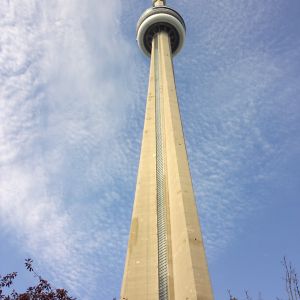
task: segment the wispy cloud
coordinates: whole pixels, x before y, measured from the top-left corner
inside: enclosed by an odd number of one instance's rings
[[[126,144],[119,142],[118,137],[124,133],[127,111],[134,103],[127,86],[134,72],[130,63],[130,49],[122,37],[119,26],[121,1],[96,2],[67,1],[63,2],[33,1],[18,3],[9,0],[2,5],[0,27],[1,50],[0,55],[0,124],[0,213],[1,227],[16,236],[27,252],[55,276],[57,282],[64,282],[71,291],[85,299],[90,299],[95,291],[105,262],[98,257],[97,252],[107,256],[109,251],[122,248],[119,243],[125,244],[125,232],[113,225],[115,221],[108,212],[109,208],[119,201],[120,195],[114,191],[115,178],[130,178],[132,170],[125,167],[129,161]]]
[[[253,0],[251,4],[241,1],[201,1],[196,12],[194,4],[189,5],[188,1],[180,8],[191,17],[187,19],[189,31],[184,55],[178,59],[179,72],[177,77],[179,90],[193,177],[204,231],[209,261],[213,260],[229,245],[233,238],[243,230],[241,221],[268,204],[263,186],[275,181],[280,181],[281,171],[277,165],[289,155],[288,148],[294,148],[296,138],[299,143],[299,134],[288,132],[295,129],[298,121],[295,111],[299,110],[298,98],[299,88],[296,83],[299,79],[299,72],[295,79],[295,63],[299,58],[299,39],[295,39],[295,35],[282,26],[281,19],[286,8],[281,1],[259,3]]]

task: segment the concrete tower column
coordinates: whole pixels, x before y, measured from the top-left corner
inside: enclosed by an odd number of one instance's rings
[[[142,15],[138,23],[137,32],[137,38],[139,46],[144,53],[151,57],[149,83],[142,144],[132,219],[126,260],[121,293],[121,299],[134,300],[213,300],[213,296],[199,221],[193,190],[177,97],[172,59],[180,50],[183,45],[185,34],[185,25],[181,16],[175,11],[165,6],[165,1],[155,0],[151,8]]]

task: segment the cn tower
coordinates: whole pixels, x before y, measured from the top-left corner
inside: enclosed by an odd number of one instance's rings
[[[213,296],[203,241],[192,184],[184,137],[178,103],[173,67],[173,56],[179,53],[184,43],[186,29],[183,18],[173,9],[167,6],[165,0],[154,0],[151,7],[144,12],[137,23],[137,38],[138,46],[145,55],[150,57],[150,74],[141,151],[128,247],[120,299],[129,300],[213,300]]]

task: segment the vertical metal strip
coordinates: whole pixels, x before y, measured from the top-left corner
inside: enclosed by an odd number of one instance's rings
[[[164,192],[165,190],[164,167],[163,144],[161,114],[160,84],[160,79],[159,48],[159,32],[154,38],[154,53],[155,75],[155,116],[156,138],[156,169],[157,191],[157,211],[158,257],[158,265],[159,287],[159,300],[168,300],[168,256],[167,233],[167,220],[166,201]]]

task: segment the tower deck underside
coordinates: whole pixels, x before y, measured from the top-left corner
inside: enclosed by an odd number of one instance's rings
[[[170,43],[168,33],[161,31],[154,36],[152,44],[149,85],[140,160],[128,247],[121,294],[121,299],[134,300],[165,300],[169,299],[184,300],[212,300],[213,297],[195,201],[185,145],[176,92]]]

